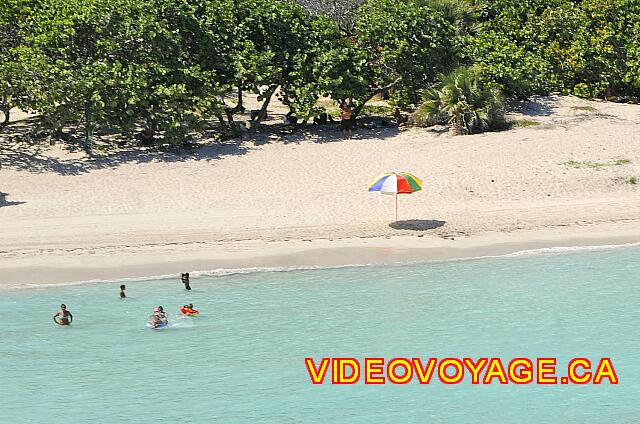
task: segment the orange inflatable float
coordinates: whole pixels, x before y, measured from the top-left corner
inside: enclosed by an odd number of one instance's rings
[[[200,311],[196,309],[194,309],[192,304],[188,305],[184,305],[184,306],[180,308],[181,313],[186,316],[195,316],[199,315]]]

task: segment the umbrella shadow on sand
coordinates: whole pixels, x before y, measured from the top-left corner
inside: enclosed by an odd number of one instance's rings
[[[446,221],[436,220],[431,220],[411,219],[409,220],[402,220],[390,223],[389,226],[394,229],[399,230],[425,231],[435,229],[441,227],[446,224]]]
[[[0,207],[16,205],[18,205],[26,203],[27,202],[21,201],[9,201],[5,198],[9,195],[6,193],[0,192]]]

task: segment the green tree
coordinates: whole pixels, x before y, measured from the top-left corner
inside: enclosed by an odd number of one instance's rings
[[[325,62],[320,77],[324,85],[324,91],[336,100],[348,100],[354,103],[354,114],[357,116],[367,101],[378,94],[393,91],[395,100],[400,105],[419,102],[421,90],[434,80],[436,75],[449,69],[457,62],[456,49],[454,43],[456,30],[454,25],[445,19],[442,13],[411,0],[400,2],[392,0],[370,0],[362,5],[357,18],[353,38],[343,34],[341,38],[334,37],[331,50],[323,56]]]
[[[478,24],[462,43],[465,61],[482,64],[486,75],[503,87],[507,93],[523,98],[533,94],[546,94],[552,91],[558,91],[590,97],[616,94],[635,95],[639,93],[638,77],[640,73],[638,47],[640,36],[640,3],[634,0],[589,0],[578,2],[567,0],[525,0],[517,2],[506,0],[485,0],[478,2],[477,15]]]
[[[148,52],[138,58],[138,65],[145,70],[144,84],[136,100],[136,106],[145,122],[143,140],[152,141],[158,132],[163,135],[165,141],[176,146],[183,142],[190,131],[200,129],[206,120],[221,112],[223,105],[222,98],[234,83],[234,37],[233,2],[224,0],[205,0],[185,2],[177,0],[150,0],[147,9],[153,11],[153,15],[143,37]]]
[[[640,95],[640,1],[620,0],[607,1],[599,0],[588,0],[580,4],[583,16],[582,24],[577,32],[572,47],[575,57],[572,71],[575,75],[574,85],[577,89],[574,93],[595,97],[615,95]]]
[[[173,144],[181,142],[188,131],[196,127],[220,105],[216,97],[225,91],[232,72],[229,37],[233,30],[227,11],[229,5],[223,1],[207,0],[184,2],[176,0],[98,0],[87,3],[79,0],[51,0],[46,7],[39,8],[23,29],[26,42],[20,52],[23,62],[27,63],[37,89],[27,103],[30,108],[42,114],[48,127],[59,133],[68,122],[83,122],[87,148],[91,150],[92,133],[97,127],[112,128],[125,133],[141,120],[144,124],[143,138],[150,141],[159,131],[164,136],[164,140]]]
[[[24,36],[24,45],[19,48],[18,52],[30,75],[33,88],[24,106],[41,114],[45,125],[59,135],[68,122],[84,122],[87,149],[91,151],[91,136],[96,125],[109,125],[120,112],[126,110],[120,102],[131,80],[131,75],[136,73],[131,61],[145,46],[139,42],[144,27],[140,27],[145,13],[142,5],[138,2],[123,0],[110,1],[102,0],[88,3],[77,0],[51,0],[47,5],[34,10],[33,19],[28,20],[21,29]]]
[[[546,44],[550,41],[549,36],[539,24],[541,18],[548,10],[561,6],[564,0],[525,0],[517,2],[506,0],[485,0],[479,3],[476,15],[478,23],[474,30],[465,39],[463,43],[465,60],[469,63],[481,64],[486,76],[500,85],[508,94],[523,98],[533,94],[544,94],[550,92],[550,65],[540,48],[542,39]]]
[[[31,15],[34,7],[38,7],[39,2],[35,0],[6,0],[0,8],[0,110],[5,116],[0,123],[0,127],[8,124],[10,117],[10,111],[13,106],[20,106],[30,88],[27,72],[17,53],[17,48],[23,44],[23,35],[20,31],[21,26]]]
[[[234,0],[235,32],[235,64],[236,84],[238,88],[238,102],[235,108],[226,108],[229,124],[233,124],[233,113],[242,110],[241,101],[243,91],[258,93],[258,100],[262,102],[261,110],[251,123],[256,128],[266,116],[267,109],[275,93],[279,90],[281,99],[298,113],[309,107],[299,107],[303,102],[307,106],[314,103],[315,93],[306,86],[308,82],[309,69],[317,40],[314,33],[313,20],[303,7],[294,1],[246,0]]]

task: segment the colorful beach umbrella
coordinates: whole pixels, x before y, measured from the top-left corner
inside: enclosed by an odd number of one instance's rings
[[[391,172],[380,175],[369,187],[369,192],[375,192],[377,191],[383,194],[391,194],[395,195],[396,213],[396,222],[397,220],[397,194],[411,194],[422,189],[422,182],[419,178],[409,173],[403,172],[397,173]]]

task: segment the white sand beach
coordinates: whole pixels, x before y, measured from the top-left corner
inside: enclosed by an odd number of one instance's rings
[[[255,137],[182,154],[118,152],[92,158],[59,146],[24,146],[1,139],[0,162],[0,284],[7,286],[170,274],[191,271],[258,266],[336,265],[436,259],[499,253],[537,247],[640,242],[640,120],[640,106],[553,96],[522,104],[508,114],[509,119],[535,121],[532,126],[470,136],[454,136],[424,128],[359,129],[349,140],[342,137],[333,127],[288,135]],[[394,225],[394,197],[367,192],[367,187],[378,174],[388,171],[408,171],[424,179],[424,191],[399,197],[399,222]]]

